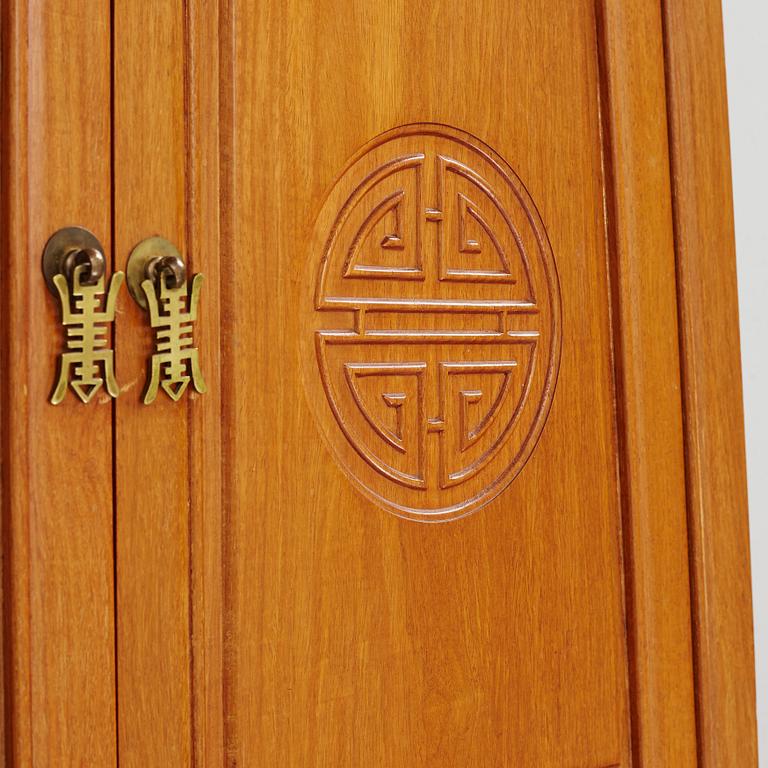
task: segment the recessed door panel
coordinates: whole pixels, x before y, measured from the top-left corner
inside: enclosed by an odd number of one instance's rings
[[[239,764],[291,766],[610,766],[629,763],[629,706],[598,90],[595,20],[591,4],[530,3],[338,4],[318,2],[234,7],[232,77],[223,94],[232,111],[224,138],[234,254],[223,350],[229,516],[225,576],[227,744]]]

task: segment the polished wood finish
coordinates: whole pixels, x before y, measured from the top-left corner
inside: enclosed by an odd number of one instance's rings
[[[721,5],[715,0],[703,2],[664,1],[669,119],[679,305],[689,519],[700,766],[707,768],[728,765],[757,766],[756,715],[747,497],[737,296]]]
[[[164,395],[147,407],[141,400],[153,338],[145,312],[129,298],[116,331],[116,349],[123,393],[117,403],[115,430],[116,474],[116,543],[119,740],[121,766],[189,765],[192,757],[192,678],[189,511],[190,486],[188,397],[176,404]],[[116,258],[125,264],[132,249],[147,236],[158,234],[173,241],[181,253],[187,256],[186,159],[188,149],[184,119],[186,54],[185,17],[181,3],[170,0],[154,3],[149,24],[145,7],[130,0],[114,3],[113,17],[114,75],[114,217]],[[185,51],[185,55],[169,56],[170,51]]]
[[[603,191],[595,17],[590,4],[494,3],[400,7],[397,13],[379,3],[359,3],[354,14],[340,16],[331,2],[295,2],[274,13],[265,5],[236,12],[231,149],[233,229],[233,303],[222,329],[230,409],[224,431],[232,460],[225,463],[231,507],[227,537],[226,632],[232,636],[225,659],[229,765],[423,765],[603,766],[629,763],[629,707],[622,585],[620,522]],[[522,177],[545,222],[559,270],[564,332],[559,381],[548,423],[525,469],[499,497],[467,518],[435,526],[400,520],[361,496],[322,438],[329,405],[309,394],[300,377],[312,299],[304,285],[319,265],[320,253],[312,248],[315,219],[341,171],[367,142],[392,126],[426,121],[458,126],[490,144]],[[521,46],[507,46],[510,30],[524,30]],[[453,58],[446,59],[446,41],[454,41]],[[409,65],[418,50],[418,73]],[[573,727],[599,721],[600,728]]]
[[[13,0],[2,10],[2,233],[11,278],[2,286],[2,452],[5,750],[12,765],[317,766],[599,768],[755,764],[754,707],[737,329],[720,20],[714,1],[701,18],[691,3],[436,0],[420,4],[358,0],[343,12],[330,0],[251,4],[230,0],[133,2],[41,4]],[[511,449],[467,499],[460,484],[427,488],[429,514],[445,502],[447,523],[408,521],[419,493],[396,488],[342,434],[363,424],[347,411],[334,415],[317,362],[316,333],[339,328],[365,340],[398,330],[397,344],[348,347],[359,372],[404,362],[416,339],[430,365],[429,332],[474,331],[470,343],[441,336],[440,359],[505,361],[482,345],[498,331],[533,332],[557,374],[556,388],[543,367],[519,397],[535,438],[520,463]],[[114,332],[121,397],[114,403],[47,405],[58,342],[55,308],[38,268],[46,236],[65,223],[92,227],[122,269],[133,246],[153,234],[171,239],[205,282],[194,332],[209,393],[140,403],[153,336],[146,317],[124,291]],[[364,187],[361,177],[396,156],[420,154],[409,167],[427,169],[371,228],[387,270],[419,226],[427,259],[457,235],[462,268],[485,265],[492,230],[504,252],[515,253],[502,217],[461,187],[457,209],[426,202],[422,225],[405,216],[409,199],[441,200],[440,153],[489,178],[502,208],[522,204],[538,306],[496,314],[466,303],[522,297],[522,272],[456,281],[445,272],[435,294],[463,304],[434,314],[416,281],[356,277],[352,303],[375,296],[400,300],[401,307],[318,310],[317,280],[325,246],[345,200]],[[378,393],[365,378],[396,443],[414,428],[407,409],[413,382]],[[451,420],[427,410],[426,464],[439,466]],[[91,472],[85,507],[71,508],[71,461]],[[68,43],[86,20],[100,57]],[[547,276],[548,246],[558,270],[556,285]],[[463,415],[485,396],[470,388]]]
[[[218,19],[216,3],[163,1],[154,4],[149,25],[146,6],[128,1],[114,3],[114,34],[115,236],[117,257],[125,263],[132,248],[150,232],[171,239],[185,258],[189,274],[205,273],[199,318],[194,331],[209,392],[202,398],[190,391],[176,404],[162,393],[149,407],[140,400],[153,338],[146,314],[130,299],[117,332],[118,357],[124,384],[115,426],[116,458],[119,753],[121,766],[217,764],[222,755],[221,606],[220,370],[219,289],[221,274],[218,235]]]
[[[222,365],[222,314],[227,311],[221,304],[224,283],[231,280],[228,271],[229,255],[222,243],[220,219],[226,202],[221,190],[219,166],[219,44],[219,3],[214,0],[203,0],[185,4],[188,48],[186,112],[189,150],[187,154],[187,249],[190,271],[204,273],[206,279],[199,317],[195,325],[195,337],[200,348],[203,370],[209,391],[202,397],[189,400],[190,453],[190,564],[193,706],[192,714],[193,764],[217,766],[224,762],[223,633],[223,510],[222,381],[227,378]]]
[[[9,1],[2,4],[2,253],[2,476],[4,591],[4,643],[7,765],[41,766],[71,763],[98,766],[114,765],[116,749],[114,629],[113,609],[112,400],[101,391],[86,410],[70,391],[59,407],[48,404],[62,341],[57,304],[42,282],[41,255],[47,239],[60,227],[77,223],[94,231],[110,255],[111,194],[110,149],[110,22],[108,5],[92,0],[66,0],[38,3]],[[72,45],[86,30],[88,45]]]
[[[608,172],[607,197],[610,258],[613,267],[614,339],[618,389],[617,414],[620,426],[619,456],[623,495],[628,619],[631,655],[630,676],[633,707],[633,756],[638,765],[696,766],[685,493],[676,302],[674,246],[666,126],[659,117],[665,110],[662,21],[659,9],[646,2],[603,3],[601,16],[606,154]]]

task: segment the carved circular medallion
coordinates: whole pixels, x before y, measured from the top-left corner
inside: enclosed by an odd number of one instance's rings
[[[395,515],[425,521],[452,520],[474,511],[501,493],[520,471],[536,445],[552,401],[560,355],[560,306],[558,280],[552,251],[537,209],[517,175],[494,151],[470,135],[445,126],[424,124],[396,128],[376,138],[351,161],[329,194],[318,217],[311,246],[311,297],[307,295],[303,353],[304,377],[311,406],[341,465],[364,494]]]

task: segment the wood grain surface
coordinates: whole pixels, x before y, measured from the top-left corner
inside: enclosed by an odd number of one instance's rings
[[[227,377],[222,365],[221,317],[228,310],[220,304],[225,282],[234,291],[229,270],[232,255],[222,245],[220,219],[227,204],[221,191],[219,153],[219,99],[220,81],[219,58],[219,1],[199,0],[185,4],[188,49],[186,86],[187,164],[187,262],[191,273],[202,272],[206,280],[194,336],[199,349],[208,391],[203,397],[189,399],[190,531],[190,568],[193,702],[192,720],[193,742],[193,764],[218,766],[224,762],[223,657],[223,571],[222,406],[222,380]]]
[[[733,243],[720,17],[717,4],[622,2],[375,0],[260,3],[217,0],[10,2],[2,4],[1,239],[5,254],[1,317],[4,748],[8,765],[462,768],[605,768],[755,765],[754,688]],[[120,270],[139,241],[157,234],[176,243],[191,273],[206,274],[194,335],[209,392],[141,404],[153,336],[146,315],[123,291],[114,332],[120,399],[47,405],[60,343],[56,306],[40,274],[40,253],[50,233],[69,223],[92,228]],[[87,26],[89,47],[70,43]]]
[[[116,351],[123,384],[115,421],[116,469],[116,542],[119,753],[121,766],[190,765],[192,757],[192,657],[190,587],[190,489],[188,396],[175,403],[163,394],[148,407],[141,400],[154,339],[145,312],[128,297],[116,331]],[[117,262],[124,266],[133,247],[148,236],[160,235],[173,242],[184,256],[187,252],[187,141],[185,118],[186,31],[183,3],[169,0],[154,3],[149,15],[144,5],[128,1],[113,4],[114,75],[114,201],[115,252]]]
[[[696,766],[696,747],[687,548],[687,525],[677,322],[674,243],[666,125],[662,23],[659,9],[645,2],[604,3],[600,17],[604,87],[606,155],[608,170],[607,205],[614,293],[614,337],[618,391],[617,414],[620,426],[619,456],[624,506],[625,553],[631,658],[630,673],[633,715],[633,758],[638,765]]]
[[[601,766],[629,763],[629,707],[622,585],[620,521],[605,232],[595,16],[589,4],[502,3],[359,4],[343,15],[331,2],[295,3],[280,8],[239,6],[233,16],[232,130],[222,138],[232,180],[232,302],[222,326],[227,407],[223,438],[230,458],[224,465],[229,508],[226,555],[225,670],[228,764],[278,766]],[[328,403],[310,396],[301,376],[312,304],[305,282],[320,266],[311,235],[324,200],[359,148],[390,127],[422,121],[447,124],[479,137],[503,157],[523,180],[546,226],[561,278],[563,339],[560,374],[549,420],[527,465],[502,495],[465,519],[437,525],[400,520],[362,496],[322,433],[334,424]],[[397,361],[403,350],[394,345],[379,352],[386,362]],[[389,282],[393,298],[412,293]],[[470,284],[464,298],[478,295]]]
[[[6,759],[9,766],[42,766],[68,764],[107,766],[115,764],[115,705],[112,526],[112,401],[103,391],[86,407],[70,391],[56,408],[48,403],[63,337],[57,302],[47,291],[41,271],[41,254],[47,240],[60,227],[76,224],[93,230],[110,255],[110,22],[108,5],[91,0],[55,1],[43,3],[9,2],[2,3],[2,222],[3,267],[2,404],[2,475],[6,702]],[[87,28],[89,45],[70,45]]]
[[[120,361],[126,382],[115,425],[117,453],[117,579],[120,765],[215,765],[222,760],[221,550],[219,296],[223,268],[219,250],[218,121],[218,10],[215,1],[154,3],[149,25],[145,6],[128,2],[114,4],[115,177],[115,227],[118,259],[124,264],[132,248],[145,237],[158,234],[177,244],[191,274],[205,274],[199,316],[193,330],[209,392],[200,398],[190,389],[177,404],[162,395],[149,407],[141,402],[152,338],[146,315],[132,301],[122,318],[118,335]]]
[[[666,28],[668,98],[682,356],[691,569],[693,582],[694,632],[700,765],[706,768],[724,765],[757,766],[756,715],[747,497],[735,255],[721,4],[711,0],[705,3],[663,2]]]

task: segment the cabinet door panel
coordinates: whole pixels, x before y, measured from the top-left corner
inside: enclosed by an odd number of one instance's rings
[[[629,690],[622,584],[621,510],[618,487],[595,19],[592,5],[531,3],[356,4],[342,13],[330,2],[234,7],[231,133],[224,137],[232,207],[232,266],[222,330],[228,519],[226,559],[228,747],[237,763],[274,765],[603,766],[629,762]],[[561,330],[563,343],[556,386],[546,375]],[[556,264],[561,299],[547,283],[547,244]],[[528,379],[529,347],[517,340],[537,332],[535,373]],[[545,417],[548,386],[555,395],[540,436],[534,422]],[[520,307],[536,295],[529,313]]]
[[[6,764],[40,766],[63,764],[113,765],[116,751],[114,603],[113,599],[112,400],[102,388],[85,407],[70,388],[58,406],[49,403],[64,338],[59,303],[48,292],[41,271],[41,255],[48,238],[59,228],[75,224],[90,229],[104,246],[109,270],[111,259],[110,17],[108,5],[94,0],[66,0],[38,3],[15,0],[2,4],[0,19],[2,30],[2,227],[2,379],[2,479],[6,705]],[[73,44],[88,29],[88,44]]]
[[[159,0],[149,4],[8,0],[0,11],[2,54],[0,357],[3,646],[0,760],[13,764],[438,768],[692,766],[755,756],[745,491],[737,366],[712,363],[737,359],[720,20],[714,0],[688,25],[689,4],[627,2],[331,0]],[[193,273],[207,276],[193,332],[209,391],[141,403],[153,341],[146,315],[122,292],[113,337],[121,397],[47,403],[63,334],[38,264],[47,237],[64,225],[85,225],[102,240],[114,270],[123,269],[134,245],[155,234],[173,240]],[[726,468],[708,474],[702,455]]]

